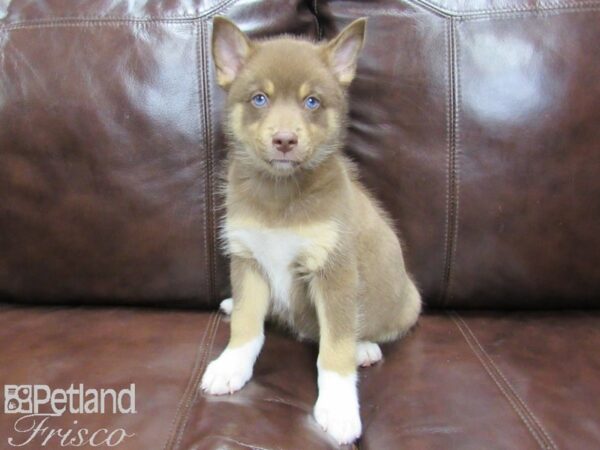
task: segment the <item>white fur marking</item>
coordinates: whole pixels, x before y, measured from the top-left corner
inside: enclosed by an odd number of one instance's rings
[[[201,382],[201,388],[209,394],[217,395],[230,394],[242,388],[246,383],[251,378],[255,361],[262,348],[264,341],[264,335],[260,335],[251,341],[241,346],[233,348],[226,348],[217,359],[211,362],[206,369]]]
[[[223,313],[230,316],[233,310],[233,300],[232,298],[228,298],[223,300],[222,300],[220,304],[220,309]]]
[[[340,444],[349,444],[361,436],[361,426],[357,388],[356,384],[357,380],[356,374],[342,376],[333,371],[323,370],[319,368],[318,381],[319,394],[314,410],[315,419],[321,426],[326,431]]]
[[[229,229],[228,237],[233,251],[239,246],[243,246],[249,250],[268,276],[273,302],[273,310],[278,312],[286,310],[289,306],[289,295],[292,282],[292,275],[290,266],[304,246],[308,243],[306,239],[294,233],[276,230],[261,230],[246,228]]]
[[[378,344],[372,342],[366,341],[361,341],[357,343],[356,352],[356,360],[358,365],[364,367],[370,366],[374,364],[382,359],[382,353],[380,348]]]

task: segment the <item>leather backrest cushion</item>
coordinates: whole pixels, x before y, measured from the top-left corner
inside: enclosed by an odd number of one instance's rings
[[[183,306],[212,305],[228,291],[227,269],[215,245],[216,212],[215,179],[223,147],[219,125],[223,96],[214,82],[210,54],[211,18],[216,14],[228,15],[253,36],[292,33],[316,37],[317,28],[314,13],[304,2],[188,1],[143,2],[82,0],[76,2],[15,0],[0,8],[0,297],[8,300],[39,302],[113,303]]]
[[[403,237],[408,264],[430,306],[488,308],[571,308],[600,306],[600,44],[600,1],[529,2],[514,0],[460,2],[438,1],[329,1],[319,2],[320,19],[328,38],[356,17],[369,16],[366,44],[351,91],[352,117],[348,152],[359,162],[363,179],[391,212]]]
[[[599,239],[600,55],[600,1],[528,2],[524,0],[430,1],[313,1],[259,2],[238,0],[142,2],[88,0],[77,2],[15,0],[0,8],[0,297],[17,301],[152,304],[179,306],[211,306],[228,294],[227,261],[220,255],[216,238],[220,201],[216,193],[217,173],[225,152],[221,128],[223,93],[215,86],[209,51],[212,16],[225,13],[255,37],[286,33],[331,37],[354,18],[369,15],[367,42],[351,92],[351,120],[348,153],[358,162],[363,180],[391,213],[403,238],[407,261],[430,307],[542,308],[598,306],[600,288]]]

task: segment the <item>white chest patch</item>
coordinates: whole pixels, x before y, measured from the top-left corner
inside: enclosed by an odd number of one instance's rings
[[[269,279],[274,309],[286,309],[289,305],[289,295],[292,282],[291,265],[297,257],[303,247],[307,245],[307,240],[293,233],[278,231],[266,231],[247,229],[234,229],[229,232],[229,240],[234,254],[236,247],[244,247],[244,251],[249,251],[262,267]]]
[[[229,253],[245,257],[253,257],[260,265],[268,277],[273,305],[273,311],[278,312],[288,309],[290,301],[290,291],[293,279],[292,264],[296,261],[301,261],[308,270],[315,270],[325,262],[330,252],[336,245],[338,233],[335,224],[323,224],[300,227],[280,228],[266,228],[248,221],[230,221],[225,225]]]

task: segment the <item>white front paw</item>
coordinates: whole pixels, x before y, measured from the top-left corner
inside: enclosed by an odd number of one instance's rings
[[[222,300],[219,307],[222,312],[227,315],[231,315],[232,313],[234,304],[233,303],[233,298],[229,298]]]
[[[319,396],[314,409],[314,414],[316,420],[326,432],[330,434],[339,444],[350,444],[361,436],[361,422],[360,418],[356,387],[356,380],[355,376],[342,377],[332,372],[324,371],[320,371],[319,378]]]
[[[358,407],[349,407],[340,404],[332,399],[323,399],[319,397],[314,410],[315,418],[322,428],[327,432],[340,444],[350,444],[361,436],[361,424]]]
[[[210,363],[206,369],[201,382],[201,387],[203,391],[210,394],[217,395],[230,394],[242,388],[250,379],[252,375],[254,363],[262,347],[265,337],[261,335],[253,340],[239,347],[233,348],[226,348],[218,358]]]
[[[242,388],[252,376],[252,366],[240,361],[235,361],[230,358],[223,358],[222,356],[210,363],[207,368],[202,379],[201,386],[204,391],[210,394],[217,395],[230,394]]]

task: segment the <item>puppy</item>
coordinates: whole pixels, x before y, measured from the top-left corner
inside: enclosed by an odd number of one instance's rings
[[[361,435],[356,368],[373,364],[383,356],[377,343],[391,341],[406,333],[416,322],[421,310],[421,297],[405,267],[401,246],[388,217],[357,179],[354,167],[342,154],[348,110],[346,91],[355,74],[357,59],[363,44],[366,20],[361,18],[352,23],[329,43],[317,44],[289,37],[251,42],[231,21],[218,17],[214,21],[212,48],[218,84],[228,92],[225,125],[230,145],[227,164],[226,213],[221,235],[231,259],[231,279],[233,299],[224,301],[222,308],[231,310],[231,330],[229,343],[221,355],[208,366],[201,382],[202,389],[209,394],[228,394],[238,390],[251,378],[254,363],[264,343],[263,325],[267,316],[285,325],[301,338],[318,341],[318,398],[314,408],[315,420],[340,443],[350,443]]]

